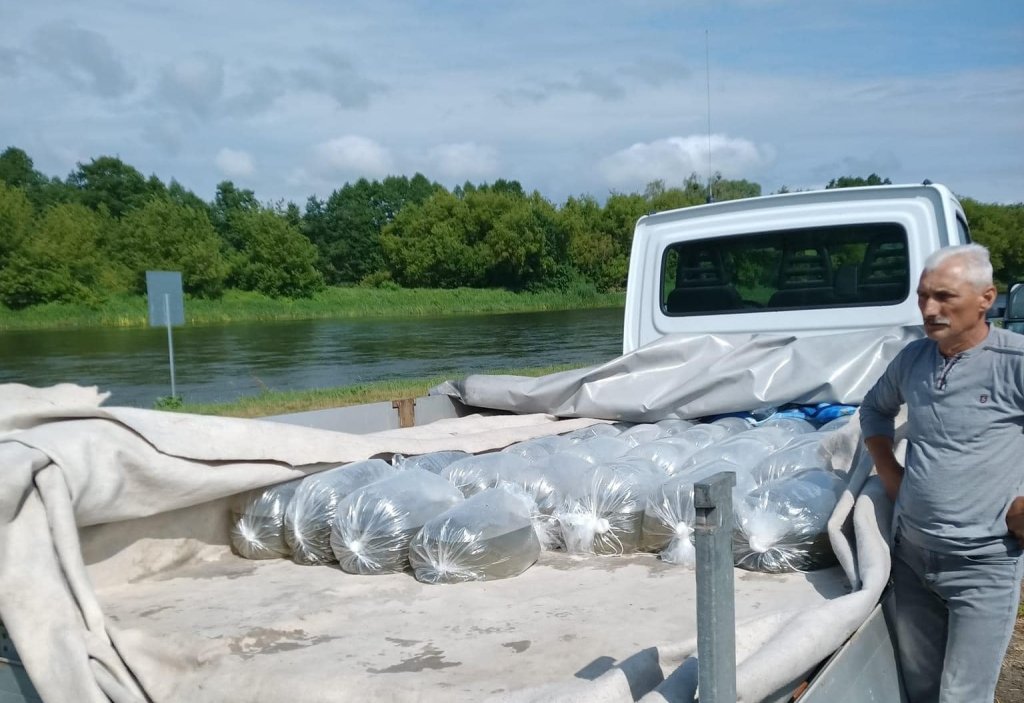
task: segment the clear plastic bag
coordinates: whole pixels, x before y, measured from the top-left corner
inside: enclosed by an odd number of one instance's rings
[[[504,448],[500,453],[512,454],[522,456],[532,463],[541,463],[550,455],[570,446],[574,441],[571,437],[572,433],[562,436],[557,435],[547,436],[519,442]]]
[[[608,436],[599,436],[584,440],[560,450],[559,453],[577,456],[591,464],[595,465],[611,461],[624,455],[631,448],[631,444],[623,439],[619,435],[614,437]]]
[[[555,486],[544,465],[532,464],[528,464],[521,466],[503,467],[499,479],[495,485],[502,486],[512,486],[526,495],[538,506],[546,502],[555,490]]]
[[[410,543],[409,560],[417,580],[431,584],[502,579],[517,576],[529,568],[539,557],[541,546],[532,523],[531,499],[499,487],[484,490],[427,521]]]
[[[582,477],[593,468],[592,464],[574,454],[558,452],[550,455],[544,463],[537,465],[550,489],[546,496],[538,499],[538,506],[543,514],[552,515],[564,501],[568,492],[581,483]]]
[[[500,452],[476,455],[471,455],[452,463],[439,474],[458,488],[466,498],[487,489],[496,486],[504,475],[526,471],[530,465],[529,461],[521,455]]]
[[[663,429],[656,424],[641,423],[628,428],[623,431],[618,435],[618,439],[624,440],[632,447],[655,441],[663,435]]]
[[[630,450],[625,456],[643,458],[653,462],[667,475],[672,475],[678,472],[683,466],[687,458],[694,453],[697,449],[688,447],[680,443],[662,440],[658,440],[639,445]]]
[[[736,434],[747,431],[753,427],[752,422],[740,417],[722,417],[710,423],[710,425],[722,428],[726,430],[728,434]]]
[[[702,449],[725,439],[735,433],[730,431],[726,426],[714,424],[697,424],[679,434],[668,437],[663,440],[680,443],[684,442],[698,449]]]
[[[617,555],[636,551],[639,547],[643,512],[649,493],[664,477],[664,473],[653,463],[639,457],[598,465],[575,476],[575,481],[561,494],[562,500],[554,512],[566,551],[575,554]]]
[[[695,564],[695,550],[692,537],[694,529],[695,511],[693,500],[694,484],[719,472],[728,471],[736,474],[736,485],[732,491],[734,504],[741,500],[754,486],[748,472],[726,461],[719,460],[706,463],[670,478],[652,489],[644,508],[641,550],[658,553],[664,562],[690,567]]]
[[[396,475],[397,470],[383,460],[372,459],[344,465],[305,477],[299,485],[285,513],[285,535],[295,563],[311,565],[335,562],[335,558],[330,545],[331,527],[338,503],[355,490],[379,480]]]
[[[342,570],[354,574],[375,574],[404,571],[409,565],[408,544],[426,522],[464,500],[462,493],[452,484],[440,476],[421,469],[411,469],[360,488],[339,502],[330,533],[330,547]]]
[[[439,474],[448,466],[458,460],[471,456],[471,454],[461,451],[440,451],[426,454],[411,456],[404,456],[397,453],[392,459],[392,465],[399,470],[404,470],[416,468],[426,470],[432,473]]]
[[[655,488],[650,495],[646,504],[642,524],[641,551],[658,553],[663,561],[689,567],[695,564],[695,550],[692,538],[695,515],[695,509],[693,503],[693,488],[695,481],[689,476],[674,476]]]
[[[760,462],[752,471],[755,482],[759,485],[773,481],[806,469],[828,469],[832,467],[831,454],[823,443],[824,436],[816,431],[794,439],[783,448],[771,454]]]
[[[231,519],[230,539],[233,552],[248,559],[271,559],[291,556],[291,550],[285,536],[285,515],[287,507],[302,479],[287,482],[246,492],[232,499],[230,507]]]
[[[837,430],[848,424],[852,419],[853,415],[848,415],[844,416],[838,417],[824,424],[818,428],[817,432],[829,432]]]
[[[743,468],[750,470],[765,458],[785,445],[791,440],[791,436],[784,431],[776,428],[758,428],[731,436],[695,452],[685,459],[680,471],[686,471],[700,465],[711,461],[724,460]]]
[[[816,428],[812,423],[802,418],[786,417],[770,417],[757,427],[761,428],[774,427],[782,430],[794,437],[804,434],[814,432]]]
[[[733,540],[734,559],[736,566],[750,570],[771,573],[807,571],[828,567],[836,563],[827,532],[827,524],[845,484],[844,479],[834,472],[820,469],[806,469],[755,488],[746,497],[736,512],[737,524]]]
[[[739,436],[727,438],[722,444],[755,440],[760,441],[775,451],[784,447],[795,438],[803,435],[805,427],[807,431],[813,431],[813,427],[803,420],[788,418],[781,418],[779,424],[767,425],[753,428]],[[781,420],[786,420],[785,424]]]
[[[674,419],[664,419],[655,423],[660,429],[662,434],[662,438],[675,436],[679,435],[694,426],[693,422],[688,420]]]
[[[606,436],[613,437],[618,435],[622,432],[622,428],[614,424],[602,423],[596,424],[567,433],[564,437],[574,442],[581,441],[595,437],[602,436]]]

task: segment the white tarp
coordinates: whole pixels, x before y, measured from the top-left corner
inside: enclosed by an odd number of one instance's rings
[[[845,334],[794,337],[786,335],[671,335],[600,365],[533,378],[509,376],[475,375],[439,386],[430,393],[450,395],[471,406],[523,413],[546,412],[563,417],[590,417],[646,423],[673,416],[688,419],[791,403],[812,405],[823,402],[859,404],[895,354],[909,342],[921,336],[921,327],[897,327]]]
[[[407,574],[362,577],[286,561],[250,562],[231,555],[225,496],[350,461],[393,453],[412,454],[449,449],[477,452],[593,423],[593,419],[560,420],[550,415],[471,417],[400,431],[358,436],[257,421],[100,407],[104,396],[75,385],[38,389],[13,384],[0,386],[0,614],[44,701],[481,700],[493,696],[506,700],[691,700],[694,683],[694,585],[692,572],[663,565],[650,555],[580,561],[552,553],[516,580],[443,586],[420,585]],[[836,648],[871,611],[888,577],[887,502],[868,474],[856,423],[851,423],[833,447],[853,466],[851,487],[841,501],[829,530],[843,569],[781,576],[737,572],[739,687],[742,701],[758,701],[802,674]],[[836,373],[864,384],[899,341],[893,338],[860,351],[872,363]],[[640,386],[672,386],[675,371],[654,365]],[[739,387],[712,364],[712,373],[723,386]],[[776,398],[779,392],[768,378],[764,398]],[[656,403],[639,413],[650,418]]]

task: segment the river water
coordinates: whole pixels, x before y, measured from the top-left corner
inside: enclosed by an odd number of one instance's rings
[[[326,320],[248,323],[180,327],[173,330],[176,390],[187,402],[221,402],[269,390],[299,390],[350,385],[363,382],[449,374],[453,377],[496,369],[574,363],[599,363],[621,353],[623,311],[617,308],[596,310],[380,320]],[[167,336],[165,328],[139,329],[98,329],[59,331],[17,331],[0,333],[0,383],[17,382],[41,387],[66,382],[98,387],[113,394],[106,404],[151,407],[158,397],[171,394]]]

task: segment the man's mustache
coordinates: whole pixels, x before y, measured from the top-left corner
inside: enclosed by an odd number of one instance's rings
[[[951,321],[947,318],[940,316],[925,317],[925,324],[944,325],[949,326]]]

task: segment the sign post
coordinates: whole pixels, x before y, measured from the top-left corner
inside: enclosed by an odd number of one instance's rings
[[[732,546],[733,520],[732,489],[736,482],[735,472],[720,472],[695,484],[693,490],[693,502],[696,514],[694,523],[696,558],[698,653],[698,684],[702,703],[736,703],[735,597]]]
[[[149,323],[151,327],[166,326],[168,343],[171,386],[171,399],[177,398],[176,387],[172,326],[184,324],[184,313],[182,279],[180,272],[146,271]]]

